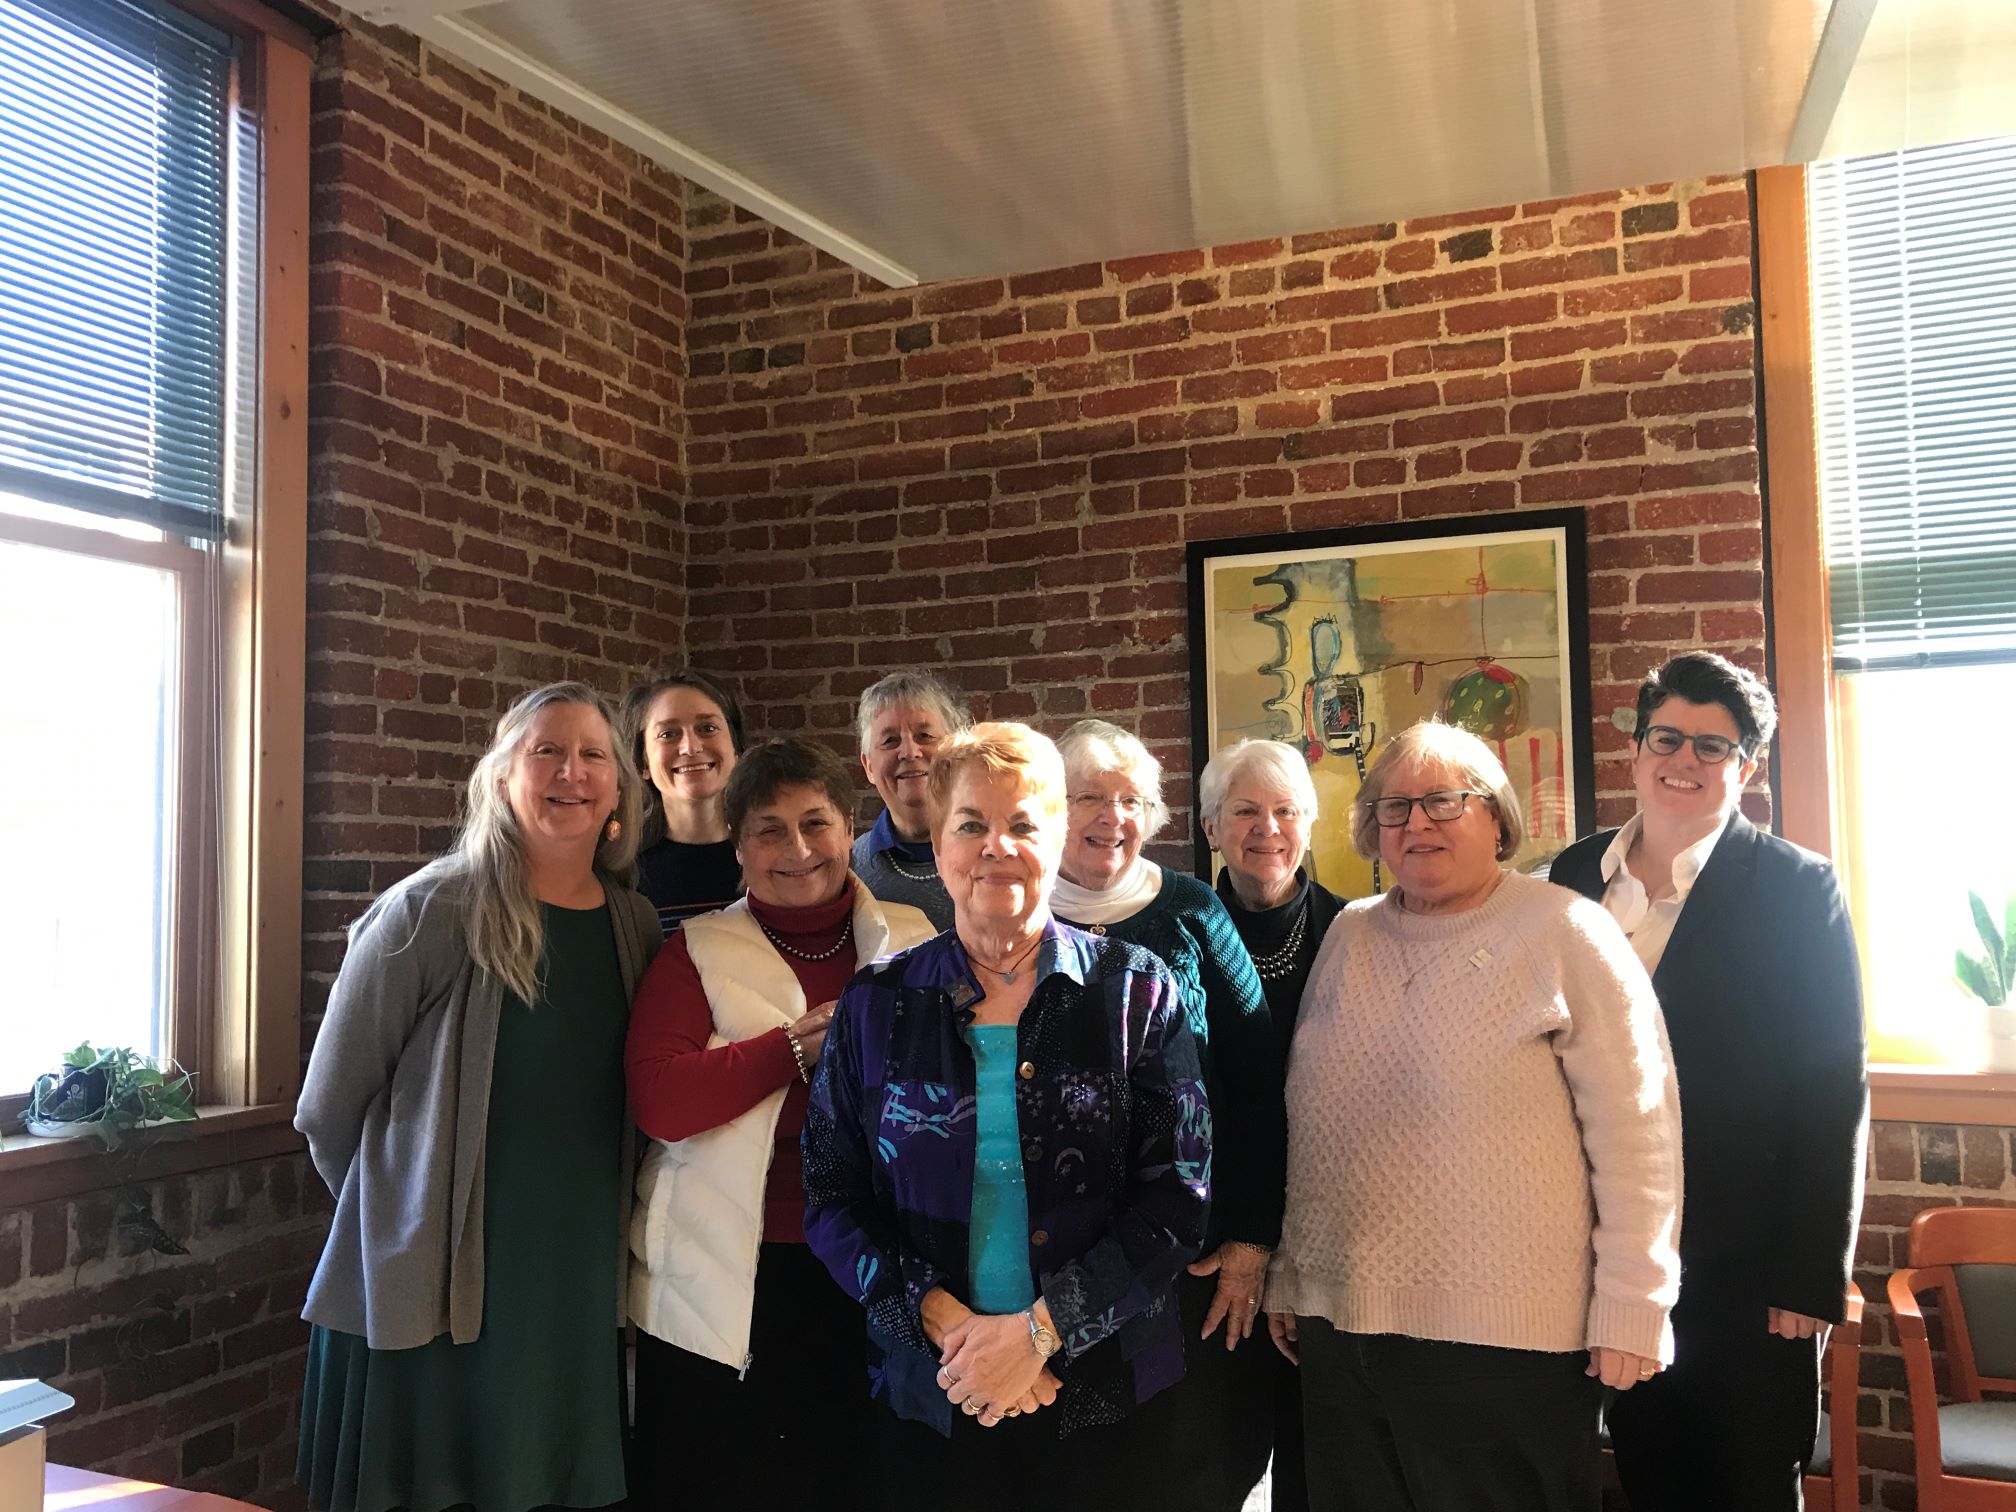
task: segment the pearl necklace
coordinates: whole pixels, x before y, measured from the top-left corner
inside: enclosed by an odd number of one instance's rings
[[[1304,940],[1310,909],[1310,897],[1305,893],[1302,905],[1281,947],[1272,954],[1264,956],[1255,954],[1252,958],[1257,972],[1264,981],[1276,981],[1284,979],[1291,974],[1296,956]]]
[[[839,953],[852,939],[854,925],[851,913],[845,921],[839,938],[833,946],[824,951],[813,953],[795,948],[759,919],[759,926],[765,935],[779,951],[804,961],[819,961],[828,959]]]
[[[937,880],[939,875],[934,862],[921,871],[910,871],[896,857],[894,850],[883,853],[883,860],[899,876],[912,881]]]

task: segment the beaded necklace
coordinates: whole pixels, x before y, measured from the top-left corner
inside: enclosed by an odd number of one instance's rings
[[[827,950],[816,952],[806,952],[791,945],[762,921],[758,920],[759,926],[770,941],[779,951],[805,961],[819,961],[831,958],[847,945],[853,936],[854,922],[851,913],[843,925],[841,933],[835,944]]]

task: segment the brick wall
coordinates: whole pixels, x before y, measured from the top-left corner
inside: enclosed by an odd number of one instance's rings
[[[685,607],[682,455],[683,185],[630,151],[434,54],[410,36],[339,20],[346,30],[323,45],[314,81],[304,1046],[342,953],[342,930],[369,898],[445,846],[459,786],[501,708],[528,685],[577,676],[613,693],[677,648]],[[178,1178],[154,1188],[155,1210],[192,1252],[182,1259],[135,1253],[113,1233],[109,1194],[0,1212],[0,1376],[48,1376],[79,1400],[52,1432],[51,1453],[68,1462],[289,1506],[305,1332],[297,1314],[326,1223],[327,1192],[297,1153]]]
[[[302,1296],[326,1229],[327,1193],[303,1156],[296,1153],[149,1183],[143,1188],[159,1223],[189,1251],[183,1256],[154,1255],[117,1230],[112,1192],[0,1212],[0,1377],[49,1379],[76,1399],[76,1408],[51,1422],[48,1452],[58,1462],[281,1504],[293,1470],[306,1326],[299,1317]]]
[[[809,730],[844,741],[851,698],[881,672],[913,663],[946,667],[986,713],[1052,729],[1092,712],[1135,728],[1166,761],[1183,811],[1190,767],[1184,549],[1187,540],[1546,506],[1587,510],[1601,816],[1629,812],[1624,739],[1606,720],[1648,666],[1683,646],[1714,646],[1761,667],[1763,634],[1749,204],[1741,180],[1712,180],[891,292],[718,198],[695,192],[688,213],[689,640],[695,658],[740,677],[760,728]],[[1185,810],[1167,857],[1188,858]]]

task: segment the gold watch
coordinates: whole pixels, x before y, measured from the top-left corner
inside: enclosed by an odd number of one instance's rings
[[[1023,1314],[1028,1323],[1031,1344],[1037,1354],[1046,1361],[1053,1357],[1061,1347],[1061,1341],[1056,1333],[1038,1321],[1032,1308]]]

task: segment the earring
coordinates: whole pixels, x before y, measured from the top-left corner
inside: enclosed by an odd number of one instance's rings
[[[612,817],[608,822],[605,828],[605,842],[613,843],[620,837],[623,828],[620,821]]]

